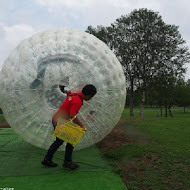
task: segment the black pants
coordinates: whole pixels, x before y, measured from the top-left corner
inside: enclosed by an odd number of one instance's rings
[[[56,137],[56,139],[49,148],[45,157],[48,160],[52,160],[54,154],[57,150],[63,143],[64,141]],[[67,143],[65,152],[65,156],[64,161],[68,161],[68,162],[72,161],[72,154],[74,147],[69,143]],[[52,120],[52,123],[54,128],[55,130],[55,128],[57,124],[57,123]]]

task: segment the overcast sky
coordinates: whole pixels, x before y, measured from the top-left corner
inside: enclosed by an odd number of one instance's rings
[[[0,13],[0,71],[5,60],[11,51],[13,49],[18,45],[20,41],[36,33],[50,28],[67,27],[80,29],[84,31],[90,25],[94,26],[101,25],[108,26],[121,16],[129,13],[135,9],[146,8],[158,12],[162,17],[165,23],[179,26],[179,31],[185,40],[190,48],[190,26],[189,22],[190,18],[190,13],[189,9],[190,5],[190,1],[186,0],[174,0],[170,1],[162,0],[5,0],[7,1],[1,0]],[[190,65],[185,76],[186,79],[190,79]]]

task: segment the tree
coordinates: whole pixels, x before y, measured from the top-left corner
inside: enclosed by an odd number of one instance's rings
[[[185,114],[186,110],[186,107],[190,106],[190,80],[186,82],[184,81],[182,81],[180,86],[178,86],[178,92],[176,100],[176,104],[179,106],[181,106],[185,109],[183,109]]]
[[[163,77],[159,78],[155,83],[153,88],[156,93],[155,99],[157,100],[157,104],[160,109],[160,116],[162,116],[162,106],[164,106],[165,110],[165,117],[169,116],[168,115],[168,110],[170,115],[172,118],[173,116],[171,111],[171,107],[176,103],[177,96],[178,98],[179,91],[179,87],[181,84],[182,79],[179,79],[175,77],[171,76],[164,77],[164,74]]]
[[[189,59],[188,48],[182,45],[186,42],[181,38],[181,36],[178,31],[178,27],[173,25],[168,25],[163,22],[161,16],[158,15],[158,13],[145,9],[138,9],[140,10],[135,10],[131,13],[116,20],[114,24],[114,29],[116,27],[114,48],[117,56],[120,57],[121,63],[125,65],[130,82],[131,89],[133,86],[133,81],[136,80],[138,81],[138,85],[142,90],[142,94],[140,115],[143,116],[143,108],[145,100],[145,94],[148,88],[151,84],[154,78],[158,79],[158,76],[161,72],[163,77],[168,77],[168,80],[174,77],[181,76],[185,71],[183,66]]]
[[[178,31],[178,27],[173,25],[168,25],[164,23],[160,15],[156,12],[149,10],[145,9],[133,10],[129,15],[122,16],[115,21],[110,27],[100,27],[96,29],[92,28],[91,32],[97,31],[95,34],[97,37],[101,35],[100,39],[107,43],[116,55],[119,60],[123,66],[125,75],[129,82],[130,90],[130,115],[133,115],[134,95],[134,90],[137,88],[141,89],[142,98],[141,99],[141,104],[140,115],[143,116],[143,111],[145,100],[145,95],[148,90],[153,83],[155,85],[157,79],[160,80],[160,77],[169,78],[165,81],[184,75],[185,70],[183,66],[189,59],[188,48],[184,46],[185,41],[182,38]],[[159,81],[158,82],[159,87]]]
[[[88,26],[85,32],[89,33],[95,36],[99,39],[101,40],[109,46],[111,50],[112,49],[113,51],[112,45],[112,41],[111,32],[112,28],[110,27],[105,27],[100,25],[98,26],[96,27],[98,28],[91,27],[93,26]]]

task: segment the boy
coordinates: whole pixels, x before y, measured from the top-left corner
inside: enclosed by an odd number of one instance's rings
[[[55,130],[55,128],[59,119],[62,118],[66,120],[70,118],[72,118],[77,115],[78,112],[83,104],[83,100],[87,101],[91,99],[97,92],[96,87],[91,84],[87,84],[82,90],[82,92],[70,93],[72,92],[67,92],[67,97],[58,110],[53,116],[52,121],[53,126]],[[49,148],[45,157],[41,164],[50,167],[55,167],[58,165],[52,161],[53,156],[57,149],[62,145],[64,141],[56,137],[56,139]],[[73,170],[79,167],[79,165],[73,162],[72,159],[72,154],[74,147],[69,143],[67,143],[65,152],[65,156],[64,160],[63,167],[68,168]],[[72,121],[77,124],[81,127],[84,128],[84,124],[80,121],[78,117],[77,117]],[[60,90],[63,92],[63,89]]]

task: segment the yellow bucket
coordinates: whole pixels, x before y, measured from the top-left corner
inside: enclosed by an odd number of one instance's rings
[[[57,125],[54,131],[53,136],[57,137],[62,140],[71,144],[74,146],[79,142],[83,135],[86,131],[86,129],[81,128],[79,125],[72,123],[72,120],[76,118],[75,116],[74,118],[69,120],[63,121],[58,121]]]

